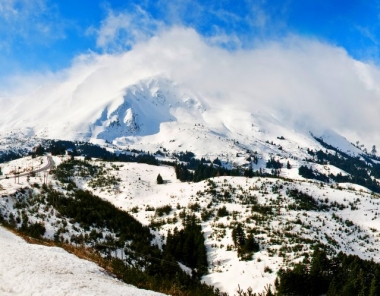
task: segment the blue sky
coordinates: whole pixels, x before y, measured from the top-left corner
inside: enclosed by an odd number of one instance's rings
[[[160,29],[175,26],[193,27],[200,35],[209,38],[217,36],[224,36],[217,45],[232,50],[252,48],[259,43],[277,40],[293,35],[309,38],[343,48],[356,60],[379,62],[380,5],[377,1],[355,0],[348,1],[338,0],[323,1],[317,0],[251,0],[220,0],[216,1],[164,0],[117,1],[75,0],[0,0],[0,77],[20,72],[58,71],[68,66],[76,56],[92,51],[98,53],[113,53],[128,50],[139,40],[153,37]]]

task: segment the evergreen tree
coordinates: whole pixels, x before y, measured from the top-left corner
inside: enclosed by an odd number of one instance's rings
[[[217,157],[214,161],[213,159],[213,164],[217,164],[216,165],[220,166],[223,164],[221,162]]]
[[[252,178],[254,175],[251,165],[249,168],[244,171],[244,176],[247,177]]]
[[[380,295],[380,286],[376,278],[373,278],[371,282],[371,285],[369,291],[369,296],[376,296]]]
[[[330,262],[327,257],[327,255],[325,251],[318,248],[314,250],[313,256],[311,261],[310,274],[311,281],[310,285],[312,290],[315,294],[323,294],[328,289],[330,281]]]
[[[164,183],[163,180],[162,176],[159,174],[158,173],[157,180],[157,184],[163,184]]]
[[[252,234],[249,234],[246,240],[244,247],[244,251],[249,252],[258,252],[259,250],[259,245],[255,240]]]
[[[34,154],[40,156],[41,156],[45,153],[45,149],[40,145],[38,145],[35,149]]]
[[[246,236],[241,224],[240,223],[233,229],[232,233],[232,237],[235,247],[240,248],[245,244],[246,240]]]
[[[376,155],[377,152],[375,144],[374,146],[373,144],[372,149],[371,151],[372,155]]]

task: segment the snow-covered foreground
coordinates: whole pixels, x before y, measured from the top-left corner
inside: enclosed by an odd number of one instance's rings
[[[137,295],[141,296],[156,295],[164,295],[159,293],[138,289],[133,286],[125,284],[107,274],[105,271],[94,263],[81,259],[59,248],[30,244],[0,226],[0,295],[112,295]]]

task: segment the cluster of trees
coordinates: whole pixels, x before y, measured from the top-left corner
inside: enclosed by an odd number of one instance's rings
[[[155,211],[155,215],[159,216],[160,217],[165,216],[163,215],[167,215],[172,211],[172,207],[169,205],[164,205],[166,206],[158,207],[157,207]]]
[[[322,174],[317,171],[315,171],[310,167],[308,167],[303,165],[299,167],[299,175],[300,175],[305,178],[309,179],[313,179],[328,183],[331,180],[326,175]]]
[[[194,178],[194,174],[190,171],[187,168],[184,164],[180,163],[175,165],[175,171],[177,179],[178,179],[183,182],[189,182],[193,181]]]
[[[320,150],[316,152],[317,162],[323,164],[328,163],[337,167],[345,171],[351,175],[344,176],[340,174],[336,175],[331,174],[327,176],[337,182],[349,182],[357,184],[365,187],[375,192],[380,193],[380,186],[377,181],[370,177],[380,178],[380,165],[374,162],[367,158],[369,162],[367,163],[359,158],[361,157],[353,157],[346,154],[342,152],[337,152],[334,154],[327,153]]]
[[[198,182],[212,177],[221,176],[239,176],[241,175],[240,170],[236,169],[231,169],[231,170],[221,167],[217,167],[212,164],[211,165],[203,164],[199,164],[196,168],[194,172],[194,176],[193,180],[194,182]]]
[[[199,182],[206,179],[218,176],[240,176],[241,174],[240,170],[236,169],[231,170],[211,164],[210,165],[202,163],[199,163],[194,172],[189,171],[189,167],[187,165],[181,164],[176,164],[175,169],[177,179],[178,179],[184,182],[189,181]]]
[[[42,156],[45,152],[45,150],[43,146],[41,145],[37,145],[39,146],[35,147],[32,153],[32,156],[33,158],[37,156]]]
[[[320,204],[311,196],[306,193],[303,192],[296,189],[290,189],[292,190],[287,190],[287,195],[291,197],[295,200],[294,204],[289,205],[289,209],[294,210],[298,210],[298,211],[302,210],[309,211],[318,211],[326,209],[326,205],[322,204]]]
[[[238,252],[238,256],[242,258],[243,260],[246,259],[248,260],[251,259],[251,254],[254,252],[258,252],[260,248],[258,243],[255,240],[252,234],[249,234],[248,237],[247,237],[243,228],[241,224],[239,223],[238,223],[232,232],[232,237],[234,244],[234,245]]]
[[[306,166],[301,166],[299,169],[299,174],[305,178],[314,179],[325,182],[327,182],[331,179],[337,182],[349,182],[363,186],[377,193],[380,193],[380,184],[373,178],[380,178],[380,165],[378,162],[380,159],[376,155],[376,147],[373,147],[372,155],[367,154],[365,153],[360,156],[355,157],[347,154],[332,146],[326,143],[321,139],[315,138],[321,145],[327,149],[335,151],[335,153],[329,153],[326,149],[326,152],[320,150],[315,152],[309,149],[307,151],[309,155],[313,156],[313,159],[308,161],[315,161],[321,164],[331,164],[341,169],[349,174],[349,175],[344,176],[340,173],[336,175],[331,174],[327,176],[327,175],[317,172]]]
[[[10,151],[6,151],[8,152],[2,152],[0,155],[0,163],[8,162],[9,161],[20,158],[24,156],[22,153],[18,153]]]
[[[265,176],[269,177],[274,176],[279,176],[280,170],[283,166],[281,162],[272,158],[267,162],[266,167],[268,168],[272,168],[272,174],[266,174],[263,170],[253,171],[251,166],[243,171],[239,169],[228,169],[218,165],[219,163],[222,164],[218,158],[212,162],[203,158],[200,160],[192,158],[190,162],[186,164],[180,163],[175,164],[176,178],[184,182],[198,182],[210,178],[220,176],[243,176],[251,178],[255,176]],[[289,170],[291,167],[288,161],[287,166]],[[187,155],[193,155],[190,151]],[[195,168],[194,169],[194,164],[197,164]]]
[[[190,163],[191,161],[195,159],[195,155],[194,153],[190,151],[188,151],[184,152],[174,153],[173,156],[175,156],[179,161],[184,162]]]
[[[169,286],[174,285],[180,286],[186,291],[198,290],[203,291],[200,295],[219,295],[214,289],[199,282],[198,278],[193,278],[185,274],[178,265],[177,260],[197,270],[200,276],[207,271],[206,249],[202,250],[201,245],[205,248],[204,244],[203,235],[200,231],[200,226],[196,226],[190,218],[183,231],[172,234],[169,239],[169,243],[164,252],[160,251],[158,247],[151,244],[153,237],[148,227],[144,226],[129,214],[87,191],[79,190],[74,191],[71,197],[66,197],[61,193],[51,189],[47,189],[47,201],[56,208],[61,215],[71,219],[86,229],[90,229],[94,227],[98,229],[108,229],[117,234],[118,241],[113,241],[114,247],[125,248],[126,262],[115,260],[117,272],[129,282],[138,286],[148,288],[138,281],[144,278],[153,285],[159,286],[165,283]],[[94,231],[94,247],[99,236]],[[130,262],[138,262],[136,267]]]
[[[171,255],[176,260],[193,269],[193,275],[199,276],[199,277],[206,273],[208,268],[207,255],[204,238],[201,226],[196,221],[196,216],[186,216],[184,220],[184,229],[178,230],[176,227],[173,232],[168,233],[166,244],[164,248],[164,252],[167,256]]]
[[[208,159],[203,158],[199,159],[195,158],[195,154],[194,153],[190,151],[185,151],[187,152],[174,153],[173,156],[174,156],[181,162],[187,163],[186,164],[186,168],[191,170],[195,170],[199,165],[207,164],[208,165],[212,164],[216,166],[221,167],[222,166],[222,162],[217,158],[212,161],[212,162]]]
[[[73,156],[78,156],[80,155],[85,156],[89,159],[93,158],[97,158],[106,161],[132,162],[145,163],[153,165],[158,165],[159,163],[157,159],[153,155],[148,152],[140,151],[134,151],[134,153],[122,153],[118,154],[111,152],[104,148],[87,142],[76,142],[57,140],[58,141],[52,140],[48,142],[48,148],[45,149],[53,155],[64,155],[69,148],[72,152],[69,153]]]
[[[90,162],[73,159],[74,160],[65,161],[58,165],[54,172],[58,180],[63,183],[73,183],[71,179],[74,175],[76,168],[81,168],[81,172],[86,172],[87,177],[88,176],[94,176],[98,169],[89,163]]]
[[[284,166],[283,165],[280,161],[275,159],[272,157],[267,161],[266,166],[266,168],[275,169],[280,169]]]
[[[357,256],[340,253],[336,256],[329,259],[324,249],[316,248],[310,260],[296,265],[293,269],[281,270],[280,271],[276,280],[276,288],[278,296],[289,295],[304,295],[317,296],[321,295],[334,296],[347,296],[366,295],[371,296],[380,295],[380,265],[372,261],[362,260]]]
[[[22,215],[22,223],[20,228],[18,229],[22,232],[27,235],[38,239],[42,237],[45,233],[46,232],[46,228],[40,223],[30,223],[27,215]]]
[[[89,229],[92,227],[102,228],[106,228],[113,232],[118,234],[119,240],[122,244],[128,240],[132,240],[131,248],[133,247],[140,252],[144,252],[150,244],[150,242],[153,238],[148,227],[143,226],[128,213],[118,209],[110,203],[94,195],[88,191],[78,190],[71,193],[71,197],[67,197],[55,190],[50,189],[48,190],[47,199],[48,203],[54,206],[60,214],[78,223],[83,227]],[[149,247],[147,251],[151,251]]]

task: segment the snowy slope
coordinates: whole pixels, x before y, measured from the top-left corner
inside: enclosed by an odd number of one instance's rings
[[[90,164],[103,168],[105,179],[111,180],[112,175],[120,180],[106,185],[100,185],[98,176],[82,177],[78,174],[73,175],[73,179],[79,188],[89,190],[120,208],[130,213],[144,225],[155,225],[156,243],[160,245],[165,242],[167,231],[183,227],[180,216],[183,211],[193,213],[200,218],[208,254],[209,270],[202,280],[233,295],[239,285],[244,289],[251,287],[256,292],[261,292],[267,284],[273,284],[278,270],[300,261],[312,252],[313,245],[321,243],[329,247],[335,253],[341,251],[347,254],[355,254],[364,259],[380,262],[379,252],[380,248],[379,232],[380,228],[379,196],[360,186],[352,184],[326,184],[297,177],[297,168],[283,170],[285,175],[293,180],[271,178],[219,177],[197,183],[184,183],[177,180],[173,167],[131,163],[113,163],[94,160]],[[63,240],[70,240],[73,235],[88,233],[92,230],[81,230],[78,223],[73,224],[55,213],[50,207],[35,202],[40,192],[35,186],[30,193],[21,190],[43,181],[41,172],[28,181],[26,177],[21,177],[18,184],[12,178],[0,180],[0,209],[4,217],[19,216],[20,212],[16,205],[25,204],[30,222],[43,222],[46,229],[45,238],[53,239],[56,232]],[[245,261],[239,259],[231,237],[232,229],[239,221],[247,233],[251,231],[260,245],[260,251],[252,255],[251,260]],[[314,200],[318,208],[312,209],[294,207],[299,202],[289,193],[292,189],[306,194]],[[8,172],[17,164],[26,167],[31,158],[25,158],[1,165],[4,172]],[[67,190],[65,185],[50,177],[51,186],[63,192]],[[170,213],[159,217],[155,209],[168,205],[172,206]],[[227,209],[230,215],[218,217],[217,212],[224,205]],[[155,180],[159,173],[162,177],[165,183],[159,186]],[[58,165],[66,157],[54,157],[54,162]],[[204,211],[210,212],[210,219],[202,218]],[[194,210],[193,204],[199,204],[200,210]],[[335,169],[326,165],[327,169],[321,166],[320,170]]]
[[[60,248],[29,244],[2,227],[0,227],[0,295],[7,295],[99,295],[137,295],[141,296],[156,295],[164,295],[159,293],[138,289],[137,288],[123,283],[107,274],[103,269],[99,267],[94,263],[80,259],[73,255],[68,253]]]

